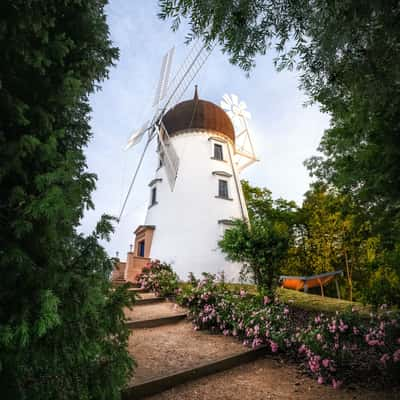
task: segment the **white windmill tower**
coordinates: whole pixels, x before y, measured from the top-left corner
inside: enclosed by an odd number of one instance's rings
[[[128,256],[128,261],[124,275],[126,280],[132,280],[150,258],[172,263],[180,278],[185,279],[190,271],[198,276],[203,272],[217,273],[223,271],[227,279],[237,280],[240,270],[240,265],[228,262],[218,248],[218,242],[233,218],[248,220],[247,210],[240,182],[239,172],[256,160],[246,120],[251,115],[246,111],[244,102],[238,102],[237,96],[224,96],[222,105],[227,111],[209,101],[199,99],[196,87],[193,99],[175,104],[209,55],[207,50],[202,46],[185,68],[181,68],[183,79],[177,75],[170,86],[166,82],[171,62],[171,51],[164,59],[160,83],[155,102],[158,106],[158,110],[150,122],[146,122],[129,140],[128,147],[137,143],[145,132],[149,132],[148,139],[128,193],[129,194],[149,143],[154,137],[158,137],[157,148],[159,158],[154,177],[149,184],[150,200],[144,225],[137,227],[134,249]],[[168,99],[162,104],[163,97]],[[120,217],[126,205],[125,201]]]

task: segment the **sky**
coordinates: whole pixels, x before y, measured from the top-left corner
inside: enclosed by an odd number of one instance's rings
[[[163,55],[175,45],[175,58],[172,72],[178,67],[189,49],[184,43],[188,29],[184,26],[177,32],[172,32],[168,21],[157,19],[158,7],[156,0],[139,1],[111,0],[106,9],[111,39],[121,53],[116,66],[111,69],[109,79],[102,84],[102,89],[91,96],[93,137],[86,150],[88,169],[98,175],[97,188],[93,195],[95,210],[88,211],[82,220],[81,229],[83,233],[90,233],[103,213],[118,216],[133,174],[144,147],[144,141],[127,151],[123,150],[132,132],[151,116],[151,109]],[[218,104],[225,93],[238,95],[240,100],[244,100],[252,116],[249,125],[259,161],[246,169],[241,176],[253,185],[270,188],[274,198],[293,200],[300,205],[311,180],[303,163],[305,159],[317,154],[317,148],[324,130],[329,126],[329,116],[320,112],[317,106],[303,106],[307,98],[298,87],[299,83],[296,72],[276,72],[272,61],[276,54],[272,51],[256,59],[256,66],[249,77],[238,67],[230,64],[227,56],[216,47],[182,99],[193,98],[194,84],[198,85],[199,97]],[[143,224],[149,199],[148,183],[153,177],[157,164],[154,143],[148,150],[123,215],[110,242],[104,244],[111,257],[118,253],[123,260],[134,238],[134,231],[138,225]]]

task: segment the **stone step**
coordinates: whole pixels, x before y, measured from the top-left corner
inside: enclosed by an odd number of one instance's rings
[[[139,292],[138,295],[139,298],[142,299],[148,299],[163,298],[164,300],[164,297],[158,296],[152,292]]]
[[[133,287],[131,288],[130,288],[127,290],[132,291],[138,293],[147,293],[147,290],[143,288],[139,287]]]
[[[154,293],[138,293],[138,296],[136,302],[137,305],[141,305],[155,303],[165,302],[167,300],[163,297],[156,296]]]
[[[127,325],[129,329],[135,329],[150,328],[165,325],[176,323],[183,320],[187,317],[187,313],[181,313],[175,315],[156,318],[146,320],[130,321],[129,321],[125,324]]]
[[[161,392],[176,385],[204,376],[233,367],[242,363],[253,360],[266,353],[266,348],[259,348],[254,350],[244,347],[239,341],[232,337],[227,337],[220,335],[211,335],[206,332],[195,331],[191,323],[183,320],[173,325],[166,325],[153,328],[134,330],[129,341],[129,349],[138,364],[130,385],[123,393],[123,398],[127,400],[140,398]]]
[[[143,304],[139,307],[134,306],[132,310],[126,309],[124,310],[126,318],[129,320],[128,325],[133,328],[136,327],[146,327],[145,321],[151,321],[148,327],[158,325],[153,322],[156,320],[161,320],[167,318],[171,318],[171,322],[175,322],[174,318],[181,319],[186,315],[187,310],[170,301],[163,301],[165,302]],[[165,324],[167,321],[160,321],[159,325]]]

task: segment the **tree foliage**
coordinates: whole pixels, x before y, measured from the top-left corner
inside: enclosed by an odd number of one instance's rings
[[[95,175],[87,171],[84,150],[90,136],[88,95],[107,77],[108,69],[118,57],[118,50],[112,47],[105,18],[103,0],[69,0],[64,2],[7,0],[0,3],[0,45],[2,56],[0,67],[0,353],[0,383],[3,399],[116,399],[134,364],[126,350],[127,332],[121,307],[132,304],[133,299],[121,288],[112,293],[108,277],[112,268],[112,262],[98,243],[99,238],[106,238],[112,230],[110,217],[103,217],[93,234],[87,237],[77,234],[76,229],[85,209],[93,206],[89,195],[95,186]]]
[[[400,62],[400,3],[396,0],[379,1],[373,0],[360,1],[294,0],[275,1],[271,0],[218,1],[214,0],[160,0],[160,18],[172,20],[172,28],[177,29],[183,16],[190,24],[189,40],[195,36],[201,36],[206,43],[217,42],[229,56],[231,61],[248,71],[255,65],[255,57],[271,48],[277,51],[275,62],[278,69],[297,67],[300,72],[300,84],[309,96],[310,102],[317,102],[323,111],[328,113],[331,118],[331,127],[325,131],[320,145],[321,157],[314,157],[306,162],[310,172],[325,184],[329,185],[354,203],[358,214],[372,230],[374,236],[379,238],[379,263],[373,271],[376,278],[368,283],[372,293],[376,290],[381,294],[394,292],[391,282],[400,278],[400,260],[399,256],[400,236],[400,112],[400,70],[398,66]],[[383,277],[386,284],[382,285],[377,277]],[[400,297],[398,292],[391,300]]]
[[[245,197],[249,212],[250,225],[244,221],[238,220],[234,222],[234,226],[226,231],[223,238],[218,244],[230,260],[243,263],[244,267],[243,271],[244,275],[249,273],[259,287],[271,290],[277,284],[277,280],[283,261],[287,254],[291,238],[291,225],[295,204],[281,199],[274,201],[269,190],[265,188],[252,187],[247,181],[242,181]]]
[[[379,237],[374,237],[371,231],[370,223],[360,218],[358,210],[350,198],[343,195],[334,190],[330,189],[325,185],[315,184],[306,194],[302,206],[299,210],[294,230],[295,236],[285,268],[289,274],[311,275],[338,270],[344,270],[346,292],[344,296],[352,301],[354,289],[357,291],[356,296],[360,299],[365,289],[365,280],[368,276],[370,269],[377,257],[376,251],[379,243]]]

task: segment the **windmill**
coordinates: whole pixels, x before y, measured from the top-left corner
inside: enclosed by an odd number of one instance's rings
[[[127,150],[139,143],[147,133],[147,140],[136,169],[134,173],[126,196],[118,218],[119,221],[122,216],[128,200],[131,191],[150,143],[157,137],[158,141],[158,150],[160,159],[165,166],[166,173],[171,191],[173,191],[179,167],[179,159],[169,137],[167,130],[162,121],[164,115],[167,110],[174,107],[184,94],[190,84],[196,76],[204,64],[214,47],[209,47],[198,40],[193,45],[184,61],[170,82],[170,74],[173,57],[175,50],[173,46],[165,55],[162,62],[159,79],[152,107],[152,117],[148,120],[138,129],[133,132],[129,139],[125,149]]]
[[[239,173],[258,160],[256,156],[247,121],[251,119],[251,115],[247,108],[245,101],[240,101],[237,95],[233,94],[229,95],[225,93],[220,103],[221,106],[226,112],[231,119],[235,127],[236,134],[235,137],[235,160]]]
[[[208,57],[211,51],[201,44],[193,47],[182,66],[170,82],[169,77],[174,50],[170,50],[164,58],[153,104],[153,115],[130,137],[127,148],[134,146],[146,136],[146,142],[119,217],[121,217],[146,152],[152,140],[156,138],[160,163],[155,169],[153,178],[148,184],[150,197],[144,222],[136,228],[133,250],[129,252],[123,279],[133,281],[148,260],[157,259],[173,264],[175,270],[181,278],[185,277],[189,268],[199,276],[203,272],[216,273],[223,270],[227,279],[238,279],[241,266],[228,260],[218,247],[218,243],[226,229],[231,229],[232,220],[240,219],[248,222],[248,213],[239,172],[257,160],[251,140],[247,121],[250,117],[246,104],[235,95],[224,95],[221,107],[210,101],[200,98],[196,86],[193,98],[181,101],[181,97]]]

